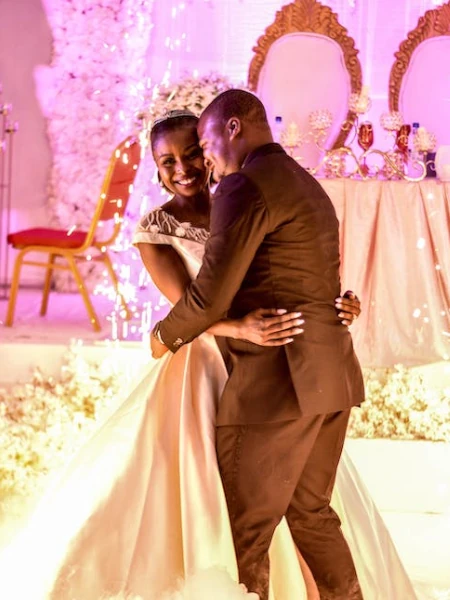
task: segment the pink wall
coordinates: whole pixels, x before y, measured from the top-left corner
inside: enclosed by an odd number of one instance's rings
[[[3,85],[3,94],[0,101],[13,104],[12,119],[19,122],[19,131],[14,135],[13,174],[11,228],[13,230],[45,223],[47,218],[47,195],[46,190],[51,162],[50,150],[46,135],[46,124],[40,109],[35,93],[33,70],[36,65],[49,63],[51,52],[51,33],[40,0],[1,0],[0,5],[0,81]],[[27,273],[31,282],[34,276],[32,272]],[[0,240],[3,245],[5,240]]]

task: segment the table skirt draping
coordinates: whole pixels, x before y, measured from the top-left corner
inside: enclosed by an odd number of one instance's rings
[[[340,225],[342,288],[354,290],[361,298],[363,311],[359,319],[352,327],[356,350],[363,366],[417,365],[450,359],[450,184],[431,179],[416,183],[401,181],[361,181],[345,179],[320,180],[334,204]]]

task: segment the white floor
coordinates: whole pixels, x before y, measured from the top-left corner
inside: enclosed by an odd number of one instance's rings
[[[408,572],[421,593],[421,600],[429,599],[450,600],[450,444],[423,442],[399,442],[388,440],[347,440],[347,448],[380,509]],[[77,340],[88,358],[96,362],[107,359],[115,364],[118,372],[128,377],[147,360],[147,347],[139,339],[139,331],[130,336],[130,328],[118,331],[119,335],[113,335],[112,304],[107,298],[96,297],[94,301],[105,329],[96,334],[91,328],[80,295],[52,293],[47,317],[39,317],[39,295],[33,291],[21,290],[19,297],[14,328],[8,328],[3,325],[6,309],[6,301],[0,299],[0,385],[7,386],[20,381],[26,381],[33,367],[38,366],[47,374],[57,374],[71,340]],[[450,385],[450,370],[448,365],[427,366],[424,372],[431,385],[444,381]],[[139,329],[139,318],[134,325]]]
[[[450,600],[450,444],[427,442],[383,440],[347,440],[346,446],[382,514],[407,570],[419,590],[423,592],[423,598],[440,598],[444,600]]]

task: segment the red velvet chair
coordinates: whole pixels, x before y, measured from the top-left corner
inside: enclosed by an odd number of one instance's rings
[[[82,296],[94,330],[101,331],[101,326],[77,263],[88,260],[87,251],[93,252],[89,260],[104,262],[116,292],[127,315],[131,317],[124,298],[119,289],[119,283],[107,250],[114,242],[119,234],[126,208],[141,158],[141,148],[137,139],[129,136],[113,151],[90,227],[87,231],[76,231],[45,228],[33,228],[9,234],[7,240],[13,248],[20,250],[15,261],[6,321],[7,326],[12,327],[22,265],[43,266],[46,272],[40,315],[46,315],[53,269],[71,270]],[[39,262],[35,260],[24,260],[30,252],[47,254],[47,262]],[[104,227],[104,222],[111,222],[112,227]],[[56,258],[64,258],[64,263],[56,262]]]

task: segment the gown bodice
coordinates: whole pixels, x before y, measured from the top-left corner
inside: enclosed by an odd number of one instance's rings
[[[204,253],[204,246],[209,236],[209,232],[203,228],[193,227],[189,222],[179,222],[176,218],[159,207],[146,214],[140,221],[137,227],[132,240],[133,246],[141,243],[160,244],[172,246],[181,258],[191,279],[195,278],[200,268]]]

